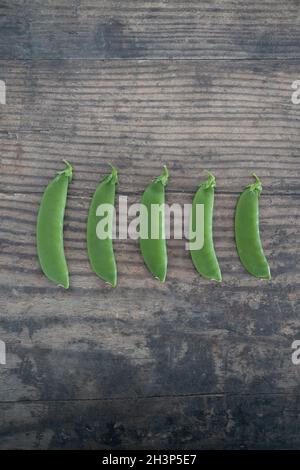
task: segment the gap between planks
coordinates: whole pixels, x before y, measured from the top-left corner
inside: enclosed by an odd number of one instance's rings
[[[28,399],[22,400],[0,400],[0,406],[6,404],[32,404],[63,403],[90,402],[136,401],[163,399],[202,398],[221,398],[238,396],[239,397],[272,397],[270,396],[279,397],[281,396],[286,397],[290,396],[294,398],[296,397],[300,397],[300,393],[284,392],[262,392],[258,393],[232,392],[221,392],[219,393],[203,393],[181,394],[147,395],[143,396],[135,396],[113,397],[91,398],[67,399],[37,399],[32,400]]]
[[[239,61],[243,62],[252,61],[272,61],[276,62],[295,61],[300,61],[300,57],[239,57],[228,56],[220,57],[205,57],[201,58],[197,57],[180,57],[182,58],[174,57],[156,57],[148,58],[138,57],[124,58],[120,57],[104,58],[99,58],[90,56],[86,57],[79,57],[65,56],[67,57],[56,58],[52,57],[48,58],[11,58],[13,59],[5,58],[0,58],[0,62],[20,62],[24,63],[29,62],[45,62],[54,61],[58,62],[63,61],[83,61],[87,60],[95,62],[111,62],[118,61],[127,62],[125,61],[132,62],[134,61],[139,62],[164,61],[168,62],[187,61],[200,61],[198,62],[209,61],[219,62],[226,61]]]

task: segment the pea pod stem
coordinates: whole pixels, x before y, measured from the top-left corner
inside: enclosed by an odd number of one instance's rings
[[[155,178],[154,182],[159,183],[160,183],[165,187],[167,184],[169,177],[169,173],[166,165],[164,165],[163,168],[163,173],[159,176],[156,178]]]
[[[262,185],[261,181],[255,173],[252,173],[252,175],[255,179],[255,182],[250,184],[245,187],[248,188],[252,191],[258,191],[259,193],[260,194],[262,190]]]
[[[67,160],[63,159],[62,161],[66,166],[67,167],[63,170],[58,172],[57,174],[60,175],[64,175],[68,178],[69,182],[69,184],[72,180],[73,174],[73,170],[72,166]]]
[[[215,188],[216,184],[216,179],[214,175],[209,171],[208,170],[204,170],[204,173],[207,174],[208,177],[207,180],[201,183],[201,187],[205,189],[214,188]]]

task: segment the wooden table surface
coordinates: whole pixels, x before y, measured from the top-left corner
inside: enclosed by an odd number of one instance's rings
[[[205,0],[2,0],[0,6],[0,79],[6,82],[6,105],[0,105],[0,248],[0,339],[6,343],[6,365],[0,365],[0,448],[196,449],[261,448],[300,448],[300,366],[292,364],[292,342],[300,339],[300,225],[299,214],[300,186],[300,106],[292,102],[292,83],[300,78],[300,0]],[[129,203],[138,202],[145,186],[167,163],[170,173],[166,202],[190,203],[206,168],[214,172],[217,178],[214,227],[215,244],[224,279],[220,285],[199,278],[181,239],[168,241],[169,267],[166,284],[153,280],[144,266],[136,240],[116,240],[115,248],[119,274],[119,285],[113,290],[92,273],[87,259],[85,234],[88,205],[97,183],[109,167],[110,162],[120,169],[119,195],[127,195]],[[71,275],[71,287],[68,292],[53,285],[42,275],[36,255],[35,226],[39,202],[46,184],[62,166],[63,157],[74,164],[74,179],[70,187],[65,223],[65,249]],[[261,199],[261,234],[273,277],[270,283],[249,277],[239,262],[234,242],[233,223],[234,209],[239,192],[250,182],[253,170],[262,178],[264,188]]]

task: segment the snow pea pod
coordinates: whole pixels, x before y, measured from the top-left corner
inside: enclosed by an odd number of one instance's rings
[[[249,273],[258,278],[270,280],[271,277],[269,265],[263,251],[260,235],[259,226],[259,199],[262,188],[261,180],[254,174],[253,175],[256,181],[254,183],[247,186],[240,196],[236,207],[235,218],[235,236],[237,249],[241,262]]]
[[[166,166],[164,166],[164,170],[162,174],[153,181],[145,190],[141,200],[141,204],[140,243],[140,247],[143,258],[146,265],[155,278],[158,278],[161,282],[165,281],[167,270],[167,252],[165,236],[165,211],[164,207],[165,199],[165,187],[167,183],[169,174]],[[145,212],[141,209],[145,208]]]
[[[113,222],[115,202],[115,192],[118,181],[117,169],[113,167],[111,173],[105,176],[99,184],[94,194],[91,202],[88,216],[87,231],[87,246],[90,263],[93,270],[98,276],[108,283],[115,287],[117,283],[117,268],[114,254],[112,238],[113,232]]]
[[[65,288],[69,288],[69,274],[64,252],[63,231],[64,216],[68,190],[68,186],[72,179],[72,167],[69,162],[63,160],[67,167],[58,173],[56,177],[49,183],[43,195],[40,205],[37,221],[37,249],[39,261],[44,274],[52,281]]]
[[[215,252],[213,240],[213,214],[214,198],[215,178],[213,174],[207,172],[208,176],[207,180],[202,183],[196,193],[193,200],[190,223],[190,251],[193,263],[199,274],[208,279],[212,280],[221,281],[222,279],[220,268]],[[199,226],[199,221],[197,221],[197,205],[203,205],[204,211],[204,220],[202,220],[204,227]],[[197,238],[196,233],[203,229],[203,246],[199,249],[193,247]]]

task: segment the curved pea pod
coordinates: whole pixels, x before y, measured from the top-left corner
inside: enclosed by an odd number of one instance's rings
[[[208,279],[211,280],[221,281],[222,279],[220,268],[215,252],[213,240],[213,214],[214,200],[215,176],[208,172],[208,179],[202,183],[196,193],[193,199],[190,222],[190,251],[192,260],[195,267],[199,274]],[[198,216],[202,213],[197,209],[202,206],[203,210],[204,210],[203,217]],[[199,239],[202,239],[201,248],[197,248],[197,244]],[[202,231],[202,238],[200,235],[200,231]]]
[[[145,190],[141,199],[140,228],[140,247],[143,258],[146,265],[154,277],[164,283],[167,273],[167,251],[165,235],[165,211],[164,207],[165,201],[165,187],[167,183],[169,174],[165,165],[162,175],[155,179]]]
[[[89,210],[87,228],[87,246],[90,263],[93,270],[98,276],[108,283],[115,287],[117,283],[117,268],[114,254],[113,243],[113,222],[115,207],[115,194],[118,181],[117,169],[113,167],[111,173],[104,177],[97,187],[92,199]]]
[[[235,236],[237,249],[241,262],[249,273],[256,277],[269,280],[271,279],[270,268],[264,253],[260,237],[259,224],[259,199],[262,188],[261,180],[254,174],[253,175],[256,181],[245,188],[245,189],[240,196],[236,207],[235,218]]]
[[[55,178],[50,182],[44,192],[40,205],[37,221],[37,250],[39,260],[42,270],[48,279],[65,288],[69,288],[69,274],[64,252],[63,231],[64,216],[68,190],[68,186],[72,178],[72,167],[68,162],[64,160],[66,166],[65,170],[59,172]]]

